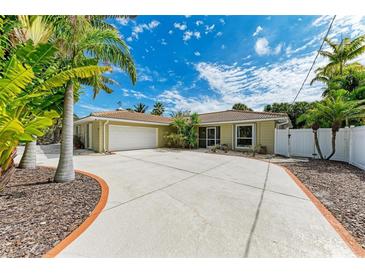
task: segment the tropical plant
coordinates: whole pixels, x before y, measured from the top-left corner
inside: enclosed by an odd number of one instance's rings
[[[48,16],[47,21],[53,24],[54,40],[59,50],[58,55],[63,67],[78,68],[82,69],[89,66],[96,67],[103,71],[110,71],[110,65],[118,67],[128,74],[134,84],[136,80],[136,71],[134,63],[127,46],[120,36],[117,30],[110,24],[105,21],[106,16]],[[102,90],[109,93],[113,90],[107,86],[115,82],[105,75],[98,73],[77,80],[74,79],[69,81],[66,86],[63,100],[64,104],[62,122],[62,139],[60,157],[55,176],[55,181],[60,182],[69,182],[74,180],[75,175],[73,163],[73,113],[74,96],[83,84],[93,87],[94,97]]]
[[[297,120],[298,123],[303,123],[305,127],[309,127],[312,129],[314,137],[314,141],[316,149],[320,158],[320,159],[324,159],[323,154],[321,150],[319,141],[318,136],[318,131],[320,127],[325,127],[329,126],[329,123],[324,120],[324,118],[315,106],[317,105],[313,105],[307,112],[298,117]]]
[[[167,147],[177,148],[181,148],[185,147],[185,138],[183,134],[175,133],[170,133],[164,136],[164,137],[166,144]]]
[[[175,145],[182,147],[195,148],[197,145],[197,128],[200,122],[199,115],[196,113],[192,113],[189,117],[185,117],[179,116],[175,117],[171,123],[171,126],[176,129],[176,133],[172,133],[166,137],[167,141]]]
[[[329,62],[323,69],[324,74],[328,75],[331,74],[336,74],[343,75],[344,69],[348,62],[354,59],[359,56],[365,52],[365,35],[362,35],[352,40],[350,38],[346,38],[342,39],[340,43],[336,44],[336,43],[327,38],[325,41],[330,46],[330,51],[326,50],[319,51],[321,55],[328,58]]]
[[[145,113],[147,111],[148,107],[147,105],[146,107],[146,105],[142,103],[137,103],[139,104],[134,105],[133,111],[141,113]]]
[[[186,117],[190,116],[190,111],[186,110],[176,110],[178,111],[173,111],[170,116],[173,118],[180,117]]]
[[[316,124],[324,124],[324,126],[330,125],[332,132],[332,150],[331,154],[327,157],[327,161],[332,158],[336,151],[336,135],[340,128],[344,123],[347,119],[356,118],[365,118],[365,100],[347,100],[346,98],[347,90],[338,90],[331,93],[331,96],[326,97],[321,101],[316,103],[310,111],[306,115],[303,119],[311,122],[319,128]]]
[[[185,131],[186,141],[189,148],[193,148],[197,147],[197,137],[198,139],[197,133],[197,129],[200,122],[200,119],[198,114],[196,113],[192,113],[190,116],[190,118],[187,123]]]
[[[269,112],[282,113],[286,113],[289,117],[291,121],[294,128],[299,128],[303,127],[305,123],[302,121],[297,119],[303,114],[307,112],[306,111],[310,109],[313,104],[314,103],[304,102],[295,102],[294,104],[284,103],[275,103],[267,105],[264,107],[264,111]]]
[[[165,111],[165,107],[163,103],[161,102],[156,102],[153,107],[153,109],[151,113],[151,114],[160,116],[163,115],[164,111]]]
[[[235,103],[232,108],[234,110],[250,111],[254,111],[246,105],[242,103]]]

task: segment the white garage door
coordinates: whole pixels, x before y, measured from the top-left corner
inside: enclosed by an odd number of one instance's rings
[[[157,128],[141,127],[123,126],[119,126],[109,125],[109,151],[127,150],[140,149],[153,148],[157,148]]]

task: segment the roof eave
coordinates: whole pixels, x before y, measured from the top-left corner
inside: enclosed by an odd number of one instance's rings
[[[255,122],[264,121],[284,121],[288,120],[288,117],[277,117],[273,118],[258,119],[240,120],[223,121],[207,122],[201,122],[200,125],[205,125],[222,124],[228,124],[245,123]]]
[[[103,117],[93,116],[87,116],[87,117],[80,119],[74,122],[75,125],[78,125],[86,122],[97,121],[95,120],[102,121],[110,121],[123,122],[140,124],[157,125],[167,126],[171,124],[170,123],[156,122],[145,121],[135,120],[126,119],[116,118]]]

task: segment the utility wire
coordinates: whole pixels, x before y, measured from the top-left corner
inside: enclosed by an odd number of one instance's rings
[[[326,34],[323,39],[319,49],[318,49],[317,53],[309,70],[303,82],[294,99],[291,105],[293,105],[298,97],[304,86],[304,85],[308,78],[312,70],[319,55],[323,47],[325,41],[329,34],[333,24],[336,17],[336,15],[334,15],[331,21]]]

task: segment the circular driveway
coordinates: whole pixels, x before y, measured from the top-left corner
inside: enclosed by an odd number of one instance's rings
[[[109,199],[103,211],[91,226],[58,256],[62,257],[337,257],[354,257],[353,253],[331,226],[285,171],[281,167],[265,162],[241,157],[220,155],[189,151],[156,149],[119,152],[108,156],[94,154],[75,156],[75,167],[95,174],[105,179],[109,187]],[[47,155],[40,155],[38,163],[46,165],[56,165],[58,159]]]

